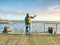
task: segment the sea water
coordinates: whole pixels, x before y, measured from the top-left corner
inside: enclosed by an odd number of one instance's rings
[[[10,30],[13,32],[25,32],[25,22],[23,21],[16,21],[12,22],[0,22],[0,33],[2,33],[4,29],[4,27],[10,27]],[[33,21],[31,26],[31,30],[29,31],[34,32],[48,32],[48,27],[53,27],[56,32],[56,24],[52,22],[51,23],[47,23],[43,21],[44,22],[38,21]],[[60,24],[58,24],[57,27],[57,32],[59,32],[60,34]],[[60,22],[59,21],[59,23],[60,23]]]

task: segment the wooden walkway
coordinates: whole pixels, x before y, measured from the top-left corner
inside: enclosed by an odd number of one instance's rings
[[[38,34],[40,35],[36,34],[27,35],[21,34],[0,34],[0,45],[60,45],[60,35],[52,35],[54,36],[47,34]]]

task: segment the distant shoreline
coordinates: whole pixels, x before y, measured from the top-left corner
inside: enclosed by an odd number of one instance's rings
[[[23,20],[0,20],[0,22],[9,22],[20,21],[25,21]],[[60,22],[60,21],[35,21],[38,22]],[[32,21],[34,21],[33,19]]]
[[[0,22],[9,22],[20,21],[25,21],[23,20],[0,20]],[[60,22],[60,21],[36,21],[39,22]],[[32,21],[34,21],[33,19]]]
[[[54,23],[57,24],[57,23],[60,24],[60,21],[31,21],[34,22],[38,22],[43,23],[54,24]],[[1,22],[24,22],[24,20],[2,20],[4,21],[0,21]]]
[[[19,21],[17,22],[22,21],[24,20],[3,20],[1,21],[0,19],[0,22],[12,22]]]

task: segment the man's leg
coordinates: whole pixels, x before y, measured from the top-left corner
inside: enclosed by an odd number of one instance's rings
[[[31,26],[29,24],[28,28],[29,26],[29,36],[30,34],[30,30]]]
[[[26,34],[28,34],[28,26],[26,26]]]

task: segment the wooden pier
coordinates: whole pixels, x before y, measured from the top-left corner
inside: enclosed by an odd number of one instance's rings
[[[0,45],[60,45],[60,35],[52,35],[44,33],[32,33],[31,35],[19,34],[15,34],[17,33],[13,34],[0,34]]]

